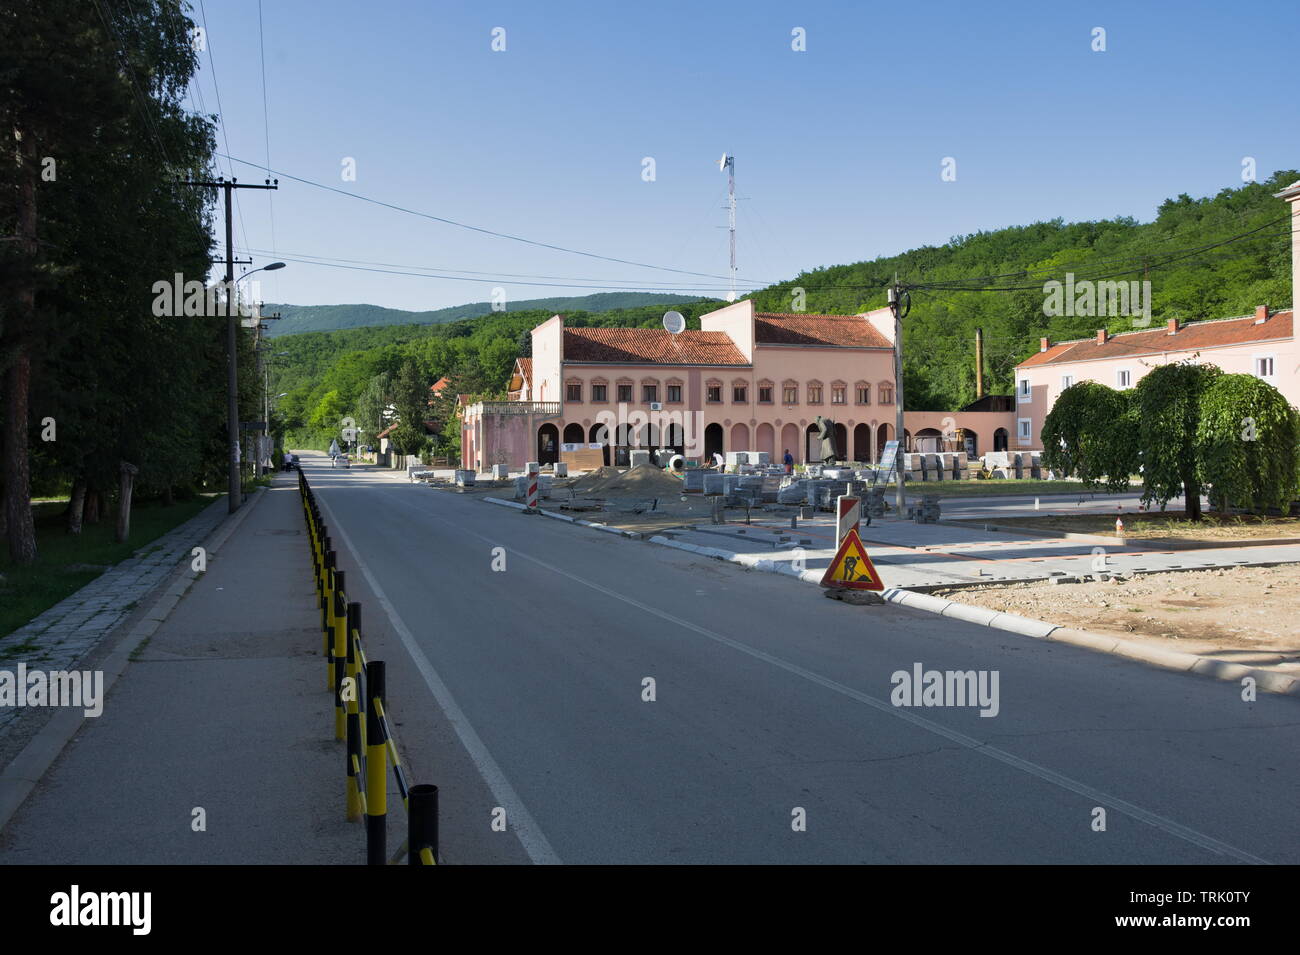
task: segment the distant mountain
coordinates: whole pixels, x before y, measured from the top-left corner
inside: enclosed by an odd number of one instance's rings
[[[311,306],[264,303],[264,314],[281,313],[282,319],[269,323],[268,336],[281,336],[308,332],[331,331],[368,326],[417,325],[441,324],[493,314],[491,303],[481,302],[429,311],[415,312],[362,304]],[[598,312],[661,304],[674,304],[715,300],[701,297],[684,297],[678,294],[605,292],[584,296],[512,301],[506,311],[546,310],[555,312],[578,311]]]

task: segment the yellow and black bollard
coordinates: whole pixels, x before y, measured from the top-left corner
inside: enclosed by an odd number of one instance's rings
[[[334,575],[333,653],[332,653],[335,701],[335,738],[339,741],[345,740],[346,734],[345,712],[341,695],[341,690],[346,662],[346,632],[347,619],[345,601],[345,572],[335,569]]]
[[[363,781],[358,775],[363,754],[361,734],[361,719],[358,703],[360,688],[360,678],[356,655],[355,634],[359,633],[361,606],[359,602],[348,602],[346,610],[347,643],[345,677],[350,687],[349,697],[346,702],[347,812],[347,821],[360,821],[362,814],[361,797]]]
[[[334,563],[337,556],[331,551],[326,556],[326,566],[322,598],[323,652],[327,661],[327,689],[333,690],[335,685],[335,665],[333,652],[334,616],[335,601],[334,597],[335,575]]]
[[[409,795],[408,818],[408,864],[413,865],[437,864],[439,855],[438,848],[438,786],[423,784],[411,787]]]
[[[369,661],[366,667],[366,763],[365,767],[367,863],[371,865],[387,865],[386,832],[386,758],[384,734],[379,722],[386,691],[385,670],[383,661]]]

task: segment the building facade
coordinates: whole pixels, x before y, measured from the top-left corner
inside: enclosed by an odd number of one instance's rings
[[[1253,375],[1275,386],[1291,405],[1300,407],[1300,348],[1295,335],[1294,309],[1273,309],[1261,304],[1251,315],[1181,324],[1171,319],[1160,327],[1112,335],[1102,328],[1092,338],[1056,343],[1041,338],[1039,351],[1016,367],[1015,432],[1012,448],[1041,448],[1041,427],[1046,416],[1064,388],[1081,381],[1094,381],[1119,390],[1131,388],[1154,367],[1186,360],[1213,364],[1228,373]],[[1276,195],[1290,204],[1293,301],[1300,284],[1300,181]]]
[[[556,462],[564,445],[603,445],[607,463],[626,464],[630,448],[671,447],[694,461],[729,451],[767,451],[778,462],[788,449],[797,462],[807,462],[818,416],[834,421],[837,450],[841,459],[873,463],[896,433],[893,320],[888,308],[851,316],[761,313],[747,299],[702,316],[700,329],[673,334],[656,328],[567,328],[557,315],[532,331],[532,357],[518,359],[508,391],[511,401],[470,405],[463,419],[462,466],[481,470],[498,463],[517,469],[525,461]],[[966,450],[978,454],[1006,443],[1014,412],[908,413],[906,438],[920,450],[938,450],[943,435],[962,428]]]

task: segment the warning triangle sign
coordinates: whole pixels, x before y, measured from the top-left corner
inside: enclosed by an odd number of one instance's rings
[[[884,587],[879,575],[869,557],[856,529],[851,529],[845,537],[820,583],[821,586],[862,590],[882,591]]]

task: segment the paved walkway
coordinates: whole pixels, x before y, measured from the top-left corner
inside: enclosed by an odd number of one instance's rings
[[[89,653],[132,612],[140,601],[183,562],[190,563],[192,549],[212,533],[228,514],[226,499],[222,496],[193,518],[142,548],[132,557],[120,563],[14,632],[0,639],[0,671],[14,672],[19,661],[48,670],[67,670]],[[0,735],[21,711],[11,708],[0,708]],[[28,647],[19,653],[12,649],[18,646]]]
[[[1300,544],[1267,544],[1186,550],[1170,550],[1126,544],[1105,546],[1075,539],[1026,536],[944,524],[923,524],[886,517],[861,528],[862,539],[888,587],[918,589],[1083,576],[1103,570],[1122,574],[1300,562]],[[819,515],[790,528],[789,522],[755,520],[752,525],[732,524],[670,532],[666,537],[698,547],[720,549],[736,554],[737,562],[752,565],[767,560],[789,572],[795,560],[802,559],[805,580],[817,582],[835,553],[835,529],[832,517]]]
[[[0,864],[363,863],[364,831],[344,819],[344,753],[333,737],[333,697],[327,690],[310,560],[295,474],[279,473],[272,488],[253,498],[233,533],[210,553],[208,566],[148,639],[138,646],[108,695],[101,717],[86,720],[0,834]],[[25,751],[0,779],[0,798],[15,785],[13,766],[36,762]],[[194,831],[195,809],[204,810],[206,831]],[[390,842],[401,843],[397,820],[390,819]]]

